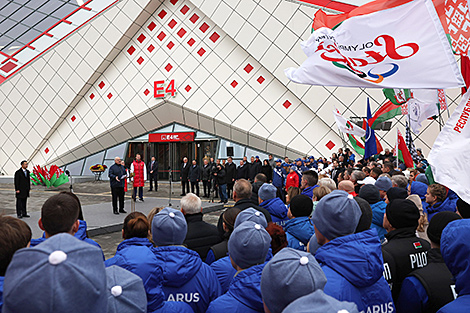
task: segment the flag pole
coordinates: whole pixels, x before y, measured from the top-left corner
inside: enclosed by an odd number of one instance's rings
[[[397,125],[396,140],[395,152],[396,154],[396,165],[398,169],[399,154],[398,149],[398,127]]]

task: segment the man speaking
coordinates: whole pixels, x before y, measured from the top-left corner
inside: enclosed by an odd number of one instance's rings
[[[16,195],[16,203],[17,217],[20,218],[27,217],[31,217],[27,213],[26,209],[27,199],[29,197],[29,193],[31,188],[30,177],[30,173],[27,169],[28,165],[27,161],[23,160],[21,163],[21,168],[16,171],[15,174],[14,179]]]

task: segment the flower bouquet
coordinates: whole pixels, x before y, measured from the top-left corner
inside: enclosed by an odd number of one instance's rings
[[[68,176],[59,168],[55,165],[50,165],[49,171],[46,166],[43,167],[37,166],[33,168],[33,173],[30,174],[31,181],[35,185],[40,185],[48,187],[57,187],[65,183],[69,182]]]

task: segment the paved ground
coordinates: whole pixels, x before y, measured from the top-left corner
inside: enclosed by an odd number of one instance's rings
[[[98,242],[101,246],[106,259],[114,256],[116,251],[117,247],[122,240],[122,232],[114,232],[108,234],[100,235],[92,237],[92,239]],[[209,223],[216,225],[221,211],[215,211],[215,212],[204,214],[204,220]]]

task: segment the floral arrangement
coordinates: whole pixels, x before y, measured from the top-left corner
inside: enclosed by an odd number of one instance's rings
[[[37,166],[33,168],[33,173],[30,174],[31,181],[35,185],[40,185],[48,187],[57,187],[65,183],[69,182],[68,176],[59,168],[55,165],[50,165],[49,171],[46,166],[43,167]]]
[[[92,166],[91,165],[90,170],[93,172],[103,172],[107,169],[107,165],[97,164]]]

